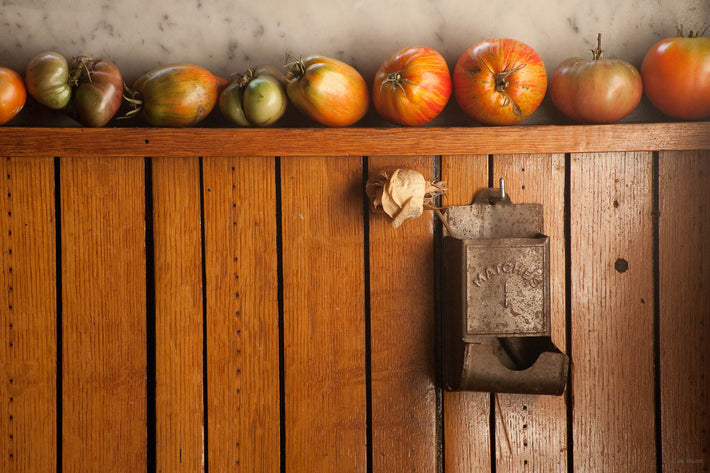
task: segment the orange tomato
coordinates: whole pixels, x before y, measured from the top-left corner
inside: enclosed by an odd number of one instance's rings
[[[691,31],[689,37],[683,37],[682,28],[678,37],[661,40],[651,47],[645,55],[641,67],[641,73],[645,93],[653,105],[665,114],[671,117],[684,120],[700,120],[710,118],[710,39]]]
[[[0,125],[7,123],[17,115],[22,109],[26,101],[26,89],[23,80],[19,74],[8,68],[0,67]]]
[[[355,68],[341,61],[322,56],[311,56],[292,63],[286,76],[288,82],[287,87],[287,93],[290,100],[300,112],[322,125],[334,127],[342,127],[351,125],[358,121],[366,114],[369,104],[369,91],[363,78]]]
[[[453,86],[456,99],[463,111],[476,122],[492,125],[509,125],[521,122],[536,110],[544,98],[547,85],[547,76],[543,61],[533,48],[522,42],[512,39],[488,39],[473,45],[460,56],[453,74]]]
[[[445,59],[435,50],[425,47],[412,47],[402,49],[394,53],[382,63],[375,76],[372,93],[373,103],[378,113],[391,123],[408,126],[417,126],[424,125],[440,114],[448,102],[451,92],[451,77]]]

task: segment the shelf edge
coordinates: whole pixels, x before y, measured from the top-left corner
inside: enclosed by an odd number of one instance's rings
[[[170,129],[166,128],[64,128],[0,127],[0,153],[6,157],[53,156],[175,156],[312,156],[391,155],[408,156],[422,155],[586,153],[603,152],[683,150],[710,150],[710,122],[671,122],[663,123],[558,126],[550,125],[502,127],[398,128],[271,128],[267,129],[203,128]]]

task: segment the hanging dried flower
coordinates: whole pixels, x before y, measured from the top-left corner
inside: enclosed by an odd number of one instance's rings
[[[417,218],[422,215],[424,209],[435,209],[434,200],[437,196],[445,194],[444,182],[427,182],[423,175],[416,171],[407,169],[397,169],[390,176],[384,171],[368,180],[366,187],[366,192],[372,204],[374,210],[383,212],[392,218],[391,225],[396,229],[406,220]]]

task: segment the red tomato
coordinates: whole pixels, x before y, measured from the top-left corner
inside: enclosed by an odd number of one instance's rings
[[[190,64],[181,63],[156,68],[142,75],[134,84],[132,92],[133,97],[128,97],[129,103],[133,103],[135,107],[131,114],[140,113],[147,122],[153,126],[174,127],[181,127],[193,125],[204,119],[216,105],[219,93],[224,85],[224,80],[218,78],[202,67]]]
[[[424,125],[442,112],[448,102],[451,92],[451,77],[445,60],[437,51],[424,47],[411,47],[397,51],[382,63],[375,76],[372,93],[373,103],[378,113],[389,122],[399,125],[412,126]]]
[[[565,59],[557,68],[550,79],[550,96],[557,109],[570,119],[582,123],[613,123],[623,118],[633,111],[639,104],[643,91],[641,76],[634,66],[625,61],[617,59],[602,59],[603,51],[601,47],[601,35],[598,36],[598,48],[592,50],[594,56],[590,61],[577,57]]]
[[[646,54],[641,65],[641,72],[645,92],[652,104],[665,114],[671,117],[684,120],[700,120],[710,118],[710,39],[692,31],[688,37],[682,37],[682,27],[679,31],[680,37],[663,39],[652,46]]]
[[[488,39],[473,45],[462,54],[455,67],[453,75],[453,85],[455,98],[464,112],[476,122],[493,125],[509,125],[521,122],[536,110],[544,98],[547,85],[547,78],[543,61],[534,49],[522,42],[512,39]]]
[[[70,83],[73,87],[73,95],[70,107],[77,120],[85,126],[94,127],[102,127],[110,121],[121,106],[123,91],[123,81],[121,73],[115,64],[99,58],[82,57],[74,58],[70,67]]]
[[[363,117],[367,111],[369,103],[369,93],[366,83],[358,71],[351,66],[341,61],[321,56],[311,56],[304,59],[300,59],[289,65],[289,70],[286,76],[288,82],[287,93],[290,100],[300,112],[319,123],[326,126],[339,127],[352,125]]]
[[[23,81],[20,75],[14,71],[8,68],[0,67],[0,125],[7,123],[21,111],[26,101],[26,89]]]

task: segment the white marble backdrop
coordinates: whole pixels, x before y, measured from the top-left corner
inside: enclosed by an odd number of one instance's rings
[[[676,25],[683,24],[687,28],[710,22],[710,0],[486,0],[305,0],[295,1],[273,0],[240,1],[230,0],[0,0],[0,64],[22,73],[31,57],[42,51],[53,50],[69,58],[79,55],[101,56],[116,63],[129,84],[144,72],[159,65],[177,62],[192,62],[223,76],[263,63],[283,66],[286,51],[298,55],[322,54],[344,60],[359,69],[369,83],[384,58],[401,47],[419,45],[432,47],[442,53],[452,69],[462,51],[477,42],[490,37],[511,37],[527,43],[536,49],[543,59],[550,74],[564,58],[572,56],[590,57],[589,49],[595,46],[597,34],[601,32],[605,57],[624,59],[639,67],[645,51],[658,40],[675,34]],[[542,123],[559,120],[547,103],[524,123]],[[653,120],[657,117],[646,102],[625,121]]]

